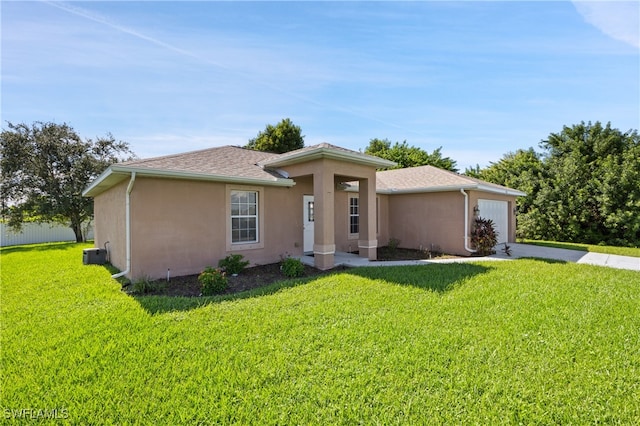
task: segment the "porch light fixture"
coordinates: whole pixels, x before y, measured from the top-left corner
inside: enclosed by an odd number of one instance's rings
[[[479,214],[480,210],[478,205],[476,205],[476,207],[475,205],[473,209],[474,215],[478,216],[477,215]]]

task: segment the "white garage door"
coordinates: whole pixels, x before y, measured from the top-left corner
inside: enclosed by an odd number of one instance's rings
[[[508,204],[506,201],[502,201],[479,199],[478,202],[479,212],[479,216],[486,219],[490,219],[493,221],[495,229],[498,234],[498,244],[507,242],[508,238]]]

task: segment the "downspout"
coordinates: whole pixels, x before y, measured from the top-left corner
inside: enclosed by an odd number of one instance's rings
[[[125,206],[125,227],[126,249],[126,269],[123,271],[116,274],[112,275],[112,278],[119,278],[126,275],[130,272],[131,266],[131,235],[130,212],[130,195],[132,191],[136,176],[136,172],[131,172],[131,177],[126,191]]]
[[[464,190],[463,188],[460,188],[460,192],[464,195],[464,247],[467,252],[475,253],[477,250],[472,249],[468,246],[469,222],[468,218],[469,208],[468,194]]]

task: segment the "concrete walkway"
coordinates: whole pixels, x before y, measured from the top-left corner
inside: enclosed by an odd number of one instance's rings
[[[360,266],[388,266],[417,265],[435,263],[452,263],[482,261],[502,261],[523,258],[541,258],[616,268],[629,270],[640,271],[640,258],[634,257],[595,253],[573,250],[554,248],[525,244],[510,243],[511,257],[502,252],[501,246],[497,246],[497,254],[485,257],[466,257],[446,259],[433,259],[398,261],[370,261],[355,254],[340,252],[335,253],[335,266],[343,265],[355,267]],[[313,266],[315,259],[311,256],[301,256],[302,263]]]

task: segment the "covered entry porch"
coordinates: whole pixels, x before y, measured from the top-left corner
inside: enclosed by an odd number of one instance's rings
[[[358,181],[358,222],[357,245],[359,256],[372,260],[376,259],[377,244],[376,229],[376,169],[394,166],[393,162],[328,144],[322,144],[296,151],[259,163],[263,168],[272,170],[291,179],[312,179],[313,193],[300,200],[303,204],[300,210],[306,229],[302,229],[303,237],[313,238],[312,250],[315,267],[322,270],[333,268],[335,264],[336,246],[336,232],[341,234],[349,230],[336,228],[336,213],[348,214],[347,205],[337,205],[337,192],[344,191],[346,182]],[[313,226],[313,232],[309,233],[309,226]]]

